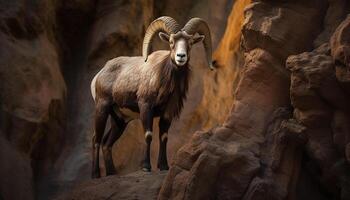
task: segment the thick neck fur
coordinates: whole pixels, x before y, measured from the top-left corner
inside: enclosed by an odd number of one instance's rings
[[[164,65],[159,68],[159,87],[158,94],[156,102],[159,104],[165,104],[165,114],[164,112],[165,117],[171,119],[178,118],[181,111],[183,107],[183,102],[186,98],[188,89],[190,75],[191,71],[187,63],[186,66],[177,67],[171,60],[170,55],[165,61]]]

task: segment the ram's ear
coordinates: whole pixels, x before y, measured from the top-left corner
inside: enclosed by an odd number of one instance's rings
[[[204,40],[205,36],[203,35],[197,35],[193,37],[193,44],[195,44]]]
[[[163,32],[159,32],[159,36],[162,41],[169,43],[169,35]]]

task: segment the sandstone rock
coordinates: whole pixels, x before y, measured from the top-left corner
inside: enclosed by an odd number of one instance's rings
[[[171,168],[160,192],[159,199],[208,199],[213,198],[224,199],[229,198],[234,199],[240,197],[244,192],[247,185],[253,176],[256,174],[260,167],[256,154],[257,148],[256,144],[243,138],[239,141],[235,141],[230,138],[220,136],[225,135],[233,130],[225,128],[219,128],[206,133],[200,132],[196,133],[190,142],[180,149],[176,157],[173,162],[173,167]]]
[[[255,48],[261,48],[266,50],[277,57],[284,59],[289,55],[301,52],[312,47],[312,39],[318,34],[321,29],[322,17],[321,17],[326,6],[326,1],[316,1],[312,0],[301,3],[286,1],[276,3],[269,1],[257,1],[251,4],[246,8],[245,15],[245,21],[243,31],[243,40],[244,48],[249,51]]]
[[[298,113],[305,118],[290,119],[291,112],[278,110],[278,107],[289,106],[289,73],[284,70],[284,60],[290,54],[304,51],[312,47],[312,40],[320,30],[322,20],[318,19],[325,7],[325,2],[320,2],[317,9],[313,6],[314,0],[303,4],[288,2],[256,1],[246,8],[246,18],[243,27],[243,46],[246,52],[245,57],[245,62],[236,91],[230,116],[222,126],[206,132],[197,132],[190,142],[180,149],[173,161],[173,166],[170,170],[159,195],[159,199],[250,199],[295,199],[301,194],[296,192],[300,183],[299,176],[301,169],[303,150],[303,145],[315,150],[321,160],[329,163],[338,156],[331,147],[332,137],[325,133],[331,128],[323,129],[310,133],[307,125],[301,122],[315,123],[314,116],[318,119],[324,118],[322,122],[328,122],[332,119],[329,115],[331,109],[322,109],[328,107],[320,100],[313,104],[314,96],[307,90],[320,84],[326,76],[327,83],[331,83],[329,87],[334,87],[336,82],[335,76],[328,77],[326,74],[332,71],[333,62],[329,55],[319,56],[320,52],[330,52],[329,46],[321,46],[315,59],[309,56],[313,67],[322,62],[319,74],[309,69],[307,76],[313,79],[306,85],[293,83],[302,83],[306,77],[292,76],[292,102],[297,101],[301,106],[300,110],[297,106],[294,113]],[[346,97],[341,91],[336,89],[329,94],[327,84],[325,88],[320,87],[320,91],[330,102],[334,102],[342,109],[348,109],[345,103]],[[326,142],[324,152],[320,148],[316,151],[318,140],[310,141],[310,134],[312,139],[326,137],[319,143]],[[321,108],[318,112],[303,112],[310,107]],[[222,148],[226,145],[238,150],[229,154],[229,147]],[[321,181],[330,183],[332,179],[330,175]],[[299,69],[291,73],[302,73],[304,66]],[[316,190],[312,193],[316,196],[323,196]],[[216,168],[210,165],[206,167],[205,163],[215,163]],[[243,156],[238,160],[231,160],[239,155]],[[298,29],[293,25],[287,23],[298,23]],[[227,165],[221,164],[222,160],[228,161]],[[334,192],[337,190],[331,187],[330,191]],[[239,166],[249,163],[244,168]],[[203,185],[197,182],[206,182]],[[299,94],[298,99],[294,94]]]
[[[287,61],[287,67],[292,71],[291,90],[291,96],[292,104],[295,108],[295,116],[298,121],[310,128],[307,133],[309,137],[309,146],[312,156],[318,161],[319,165],[330,167],[337,157],[337,155],[332,146],[333,142],[331,131],[330,122],[332,118],[332,109],[329,104],[347,110],[347,99],[343,92],[339,88],[335,76],[332,58],[328,55],[311,52],[307,52],[296,56],[290,56]]]
[[[165,177],[166,173],[155,172],[153,173],[148,173],[139,171],[125,176],[113,176],[87,181],[77,186],[70,192],[55,199],[58,200],[97,200],[108,199],[112,200],[129,199],[152,200],[156,199],[164,177]]]
[[[350,65],[350,57],[349,59],[350,51],[350,15],[348,15],[348,16],[338,27],[332,37],[330,42],[331,44],[331,50],[332,56],[334,60],[339,62],[346,66],[348,69]]]
[[[349,6],[346,0],[329,0],[328,3],[328,7],[324,17],[323,28],[322,32],[318,35],[314,42],[314,47],[318,47],[324,43],[329,41],[335,30],[343,20],[347,13],[349,8],[348,9]]]
[[[348,126],[349,104],[348,106],[349,97],[346,87],[346,73],[345,66],[339,65],[339,62],[344,64],[344,58],[346,58],[346,53],[340,45],[341,35],[344,26],[346,27],[347,18],[336,30],[332,37],[330,47],[326,44],[311,52],[307,52],[297,55],[289,57],[287,61],[287,68],[291,70],[291,99],[294,109],[294,118],[308,129],[304,132],[308,137],[308,142],[306,145],[307,152],[310,159],[310,170],[320,169],[320,171],[312,175],[319,181],[324,189],[336,198],[343,199],[347,199],[349,189],[349,185],[347,180],[349,176],[347,171],[350,166],[344,161],[347,154],[347,148],[349,133]],[[343,57],[338,56],[343,53]]]
[[[173,167],[171,168],[160,193],[159,199],[175,198],[194,199],[200,199],[214,197],[221,199],[240,199],[245,193],[245,188],[249,185],[251,180],[256,174],[260,168],[259,159],[259,145],[262,141],[263,130],[266,128],[268,115],[277,107],[288,103],[288,97],[283,95],[277,95],[270,98],[261,98],[262,92],[267,89],[270,81],[276,82],[275,87],[271,91],[278,93],[288,88],[288,80],[271,66],[278,66],[279,62],[275,60],[269,53],[259,49],[257,49],[246,55],[246,63],[243,75],[237,89],[235,103],[230,117],[224,126],[207,132],[198,132],[192,139],[190,143],[181,148],[173,162]],[[253,86],[256,81],[262,81],[258,88]],[[256,98],[263,100],[256,104]],[[269,81],[263,81],[267,76]],[[248,116],[254,111],[254,116]],[[234,185],[234,187],[227,187],[227,185]],[[207,184],[199,184],[204,182]],[[202,176],[205,174],[209,176]]]
[[[349,45],[350,26],[349,21],[350,23],[350,16],[348,16],[339,26],[332,37],[330,42],[331,50],[331,54],[335,62],[336,66],[336,76],[342,88],[343,89],[348,93],[346,94],[350,94],[350,60],[349,56],[350,54],[350,43]]]
[[[285,108],[280,108],[275,110],[266,133],[265,142],[261,150],[261,157],[260,157],[263,168],[261,173],[252,180],[249,187],[244,196],[243,199],[293,199],[297,198],[296,189],[300,168],[302,153],[302,148],[306,141],[305,133],[305,127],[304,127],[294,120],[290,119],[292,113]]]

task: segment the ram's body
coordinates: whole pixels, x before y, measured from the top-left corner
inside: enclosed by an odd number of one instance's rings
[[[118,57],[108,61],[98,74],[94,78],[91,84],[91,92],[95,102],[101,99],[108,101],[113,101],[113,110],[117,115],[127,121],[137,118],[139,112],[138,101],[143,98],[146,101],[151,102],[154,109],[153,117],[163,116],[170,120],[177,117],[181,110],[188,86],[188,80],[190,71],[188,67],[184,67],[180,69],[170,61],[170,51],[155,51],[149,57],[146,63],[142,57]]]

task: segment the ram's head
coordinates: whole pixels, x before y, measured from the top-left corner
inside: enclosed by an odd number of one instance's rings
[[[208,65],[210,69],[214,69],[212,63],[212,54],[211,37],[209,28],[206,22],[199,18],[193,18],[187,22],[185,26],[181,29],[177,22],[171,17],[163,16],[153,21],[148,28],[145,35],[143,43],[143,56],[146,62],[148,56],[150,53],[151,46],[150,44],[157,33],[159,33],[159,37],[164,41],[169,43],[171,55],[171,59],[173,63],[180,67],[185,65],[189,62],[190,58],[190,51],[193,44],[203,41],[204,47],[205,48]]]

